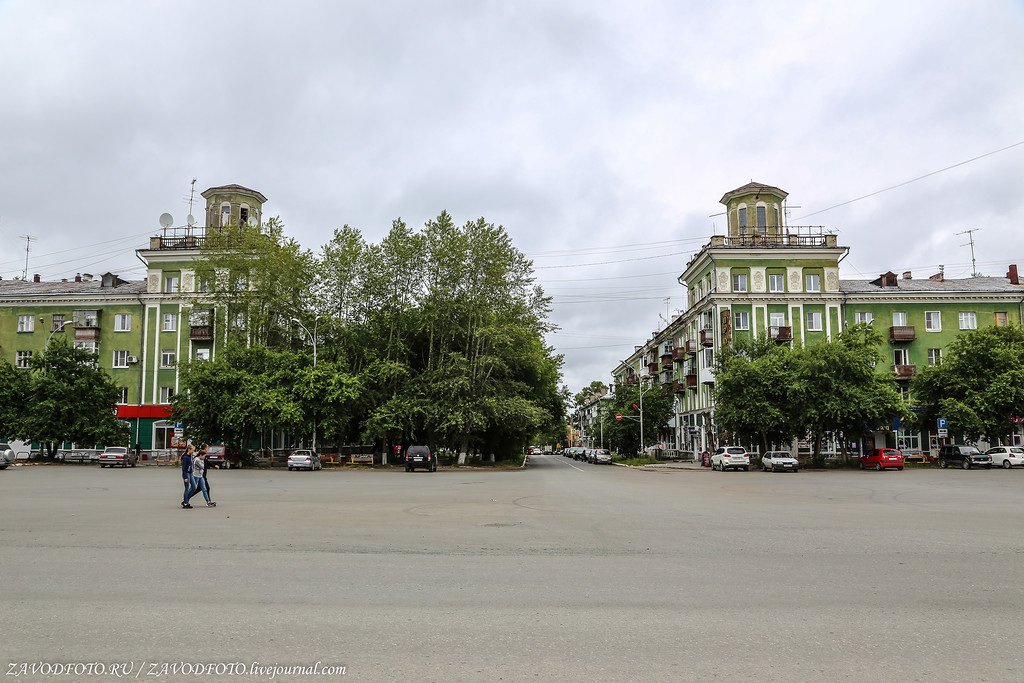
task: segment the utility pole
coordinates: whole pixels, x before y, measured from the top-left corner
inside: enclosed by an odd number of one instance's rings
[[[36,237],[28,235],[19,236],[19,237],[26,240],[26,252],[25,267],[23,273],[23,280],[27,280],[27,276],[29,263],[29,259],[30,245],[31,241],[35,241],[38,239]]]
[[[973,232],[979,231],[981,229],[970,229],[956,234],[969,234],[969,245],[971,249],[972,267],[972,277],[979,277],[982,275],[977,272],[974,249]],[[967,244],[960,246],[969,246]]]

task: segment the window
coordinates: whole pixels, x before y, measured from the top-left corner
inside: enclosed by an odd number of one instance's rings
[[[756,216],[758,231],[763,234],[766,230],[766,205],[758,205],[756,208]]]
[[[131,314],[115,314],[114,319],[114,330],[122,332],[131,330]]]
[[[179,277],[175,275],[165,277],[164,293],[177,293],[179,290]]]
[[[113,353],[113,358],[112,367],[117,368],[128,368],[128,356],[129,354],[128,350],[115,350]]]
[[[16,351],[16,367],[20,369],[26,369],[30,367],[30,360],[33,354],[33,351]]]
[[[118,387],[118,397],[116,402],[119,404],[128,404],[128,387]]]
[[[72,345],[76,348],[81,349],[93,354],[97,353],[98,342],[94,341],[74,341]]]
[[[161,353],[161,367],[167,368],[168,367],[173,367],[175,364],[176,354],[175,350],[171,349],[164,349]]]
[[[230,205],[224,203],[221,207],[221,227],[226,227],[230,225],[231,220],[231,212]]]
[[[66,320],[66,316],[63,314],[54,314],[52,317],[51,332],[56,332],[62,330],[65,324]]]
[[[164,386],[160,388],[160,396],[159,403],[164,404],[170,403],[174,395],[174,387]]]
[[[1006,326],[1008,323],[1008,317],[1006,312],[995,312],[995,326]]]
[[[209,360],[211,355],[211,350],[208,348],[195,348],[195,360]]]
[[[74,311],[73,315],[74,325],[78,328],[98,328],[99,309],[79,309]]]
[[[970,330],[977,329],[976,312],[959,312],[959,328],[962,330]]]
[[[176,331],[177,327],[177,314],[169,313],[163,314],[162,331]]]
[[[935,366],[940,365],[941,361],[941,348],[931,348],[927,350],[928,364],[931,366]]]
[[[822,313],[815,311],[806,313],[806,326],[808,331],[823,331],[822,320]]]
[[[869,325],[873,323],[873,314],[870,312],[865,312],[859,311],[855,313],[855,324],[867,324]]]
[[[742,312],[734,312],[734,328],[737,330],[749,330],[749,313],[744,311]]]
[[[213,276],[207,273],[197,274],[197,292],[204,293],[209,293],[212,289],[212,284]]]
[[[32,315],[19,315],[18,320],[18,333],[28,333],[34,331],[35,317]]]
[[[925,311],[925,327],[926,331],[935,332],[941,331],[941,313],[938,311]]]
[[[897,311],[892,313],[892,325],[901,327],[903,326],[907,326],[907,316],[906,312]]]
[[[702,367],[708,368],[713,367],[714,363],[714,351],[711,347],[706,349],[704,349],[701,355],[702,363]]]
[[[894,349],[894,364],[898,366],[902,366],[909,365],[909,353],[907,349]]]
[[[785,291],[785,278],[783,274],[768,274],[768,284],[769,292],[775,292],[777,293]]]
[[[748,276],[745,274],[736,274],[732,276],[732,281],[733,285],[732,288],[734,292],[744,292],[748,291]]]
[[[785,313],[778,312],[774,312],[769,314],[769,325],[772,327],[782,327],[786,326],[785,317]]]
[[[805,291],[810,292],[817,292],[821,291],[820,284],[820,274],[807,274],[805,277]]]
[[[741,232],[744,232],[747,225],[747,210],[745,206],[738,208],[738,224],[741,229]]]
[[[248,223],[249,218],[248,207],[242,206],[239,212],[239,221],[240,225],[244,225]]]

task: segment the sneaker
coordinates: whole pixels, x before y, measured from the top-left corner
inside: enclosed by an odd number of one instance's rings
[[[187,503],[183,503],[182,506],[183,509],[192,509],[193,505],[192,507],[191,504]]]
[[[214,507],[216,506],[216,502],[208,502],[207,505],[207,507]]]

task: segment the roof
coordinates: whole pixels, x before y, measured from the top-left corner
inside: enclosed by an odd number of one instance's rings
[[[140,294],[147,292],[147,284],[145,280],[135,281],[130,281],[115,287],[102,287],[102,278],[96,278],[90,281],[75,282],[74,280],[37,282],[21,280],[0,280],[0,296],[76,295]]]
[[[265,203],[268,199],[259,192],[255,190],[236,184],[229,184],[227,185],[211,187],[201,193],[204,198],[208,199],[215,194],[228,194],[232,193],[241,194],[246,194],[258,198],[260,202]]]
[[[719,203],[725,204],[731,199],[738,196],[761,193],[768,194],[784,199],[789,195],[782,189],[769,185],[752,181],[750,183],[725,193]]]
[[[879,285],[877,280],[840,280],[840,290],[849,293],[871,293],[896,292],[909,293],[914,292],[939,294],[943,293],[984,292],[1011,292],[1024,296],[1024,284],[1014,285],[1005,277],[974,277],[961,279],[933,280],[927,278],[919,279],[897,279],[896,286],[884,287]]]

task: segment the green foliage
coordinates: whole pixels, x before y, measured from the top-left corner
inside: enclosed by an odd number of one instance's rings
[[[18,433],[19,426],[29,402],[29,373],[19,370],[6,360],[0,360],[0,439],[6,440]]]
[[[739,337],[732,346],[723,347],[717,358],[715,380],[715,421],[719,428],[735,437],[733,441],[744,444],[759,443],[763,451],[777,444],[786,444],[801,432],[801,428],[792,408],[790,392],[796,372],[794,351],[764,336],[754,340]]]
[[[66,440],[85,445],[128,445],[128,426],[116,418],[116,403],[118,396],[118,388],[110,376],[96,366],[96,356],[88,351],[75,347],[64,339],[58,338],[51,341],[44,353],[33,355],[27,382],[23,379],[15,381],[15,391],[24,392],[25,400],[18,415],[14,416],[13,430],[19,438],[40,442],[47,445],[48,455],[52,456],[59,444]]]
[[[961,333],[947,348],[939,365],[922,369],[913,380],[912,388],[919,405],[918,428],[933,428],[937,417],[947,418],[950,434],[975,442],[983,436],[991,443],[1007,438],[1012,431],[1012,418],[1024,415],[1024,330],[1018,325],[988,327]]]
[[[639,453],[641,449],[640,437],[641,426],[638,420],[629,419],[629,417],[639,418],[641,402],[641,384],[618,387],[610,410],[603,416],[605,440],[618,452],[625,455]],[[674,399],[671,393],[657,386],[648,386],[643,391],[643,427],[645,446],[651,445],[673,414]],[[615,420],[615,413],[624,415],[622,420]]]

